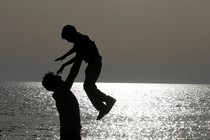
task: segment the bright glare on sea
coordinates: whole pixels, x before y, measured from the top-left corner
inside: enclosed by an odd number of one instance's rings
[[[86,96],[81,83],[75,83],[72,89],[73,92],[77,98],[80,106],[82,129],[81,134],[83,140],[156,140],[170,140],[175,139],[182,140],[195,140],[210,139],[210,85],[198,85],[176,84],[138,84],[116,83],[97,83],[99,89],[107,94],[112,96],[117,99],[116,104],[108,115],[104,117],[101,121],[96,121],[97,113]],[[46,92],[39,82],[0,82],[0,140],[59,140],[59,121],[53,98],[51,96],[51,92]]]

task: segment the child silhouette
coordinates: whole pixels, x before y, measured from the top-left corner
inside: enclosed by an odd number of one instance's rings
[[[97,119],[98,120],[99,120],[109,113],[109,112],[113,106],[115,104],[116,100],[110,96],[108,96],[99,90],[95,84],[100,74],[102,66],[102,62],[101,61],[102,57],[100,56],[97,48],[94,42],[95,41],[90,40],[89,37],[78,32],[77,31],[75,27],[71,25],[66,25],[65,27],[64,25],[61,35],[61,37],[71,43],[74,43],[73,48],[68,51],[67,53],[60,57],[55,60],[56,61],[61,61],[71,54],[76,53],[75,57],[63,64],[57,72],[57,74],[60,74],[66,66],[72,64],[73,62],[73,64],[72,68],[76,63],[81,63],[83,60],[88,64],[85,73],[84,89],[93,105],[99,112]],[[79,70],[75,72],[75,76],[77,75]]]

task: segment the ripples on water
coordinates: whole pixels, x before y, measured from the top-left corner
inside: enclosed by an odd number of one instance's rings
[[[97,112],[96,111],[91,104],[82,88],[82,83],[75,83],[72,90],[78,99],[80,106],[82,125],[82,139],[98,140],[111,139],[123,140],[158,139],[162,140],[167,139],[210,139],[210,85],[192,85],[158,84],[136,84],[102,83],[98,84],[99,89],[116,98],[117,100],[116,104],[110,113],[105,118],[100,121],[96,121]],[[51,92],[44,90],[40,83],[36,82],[25,83],[23,82],[2,82],[0,85],[0,139],[3,140],[31,140],[35,139],[46,140],[59,140],[59,126],[58,115],[55,106],[54,101],[51,96]]]

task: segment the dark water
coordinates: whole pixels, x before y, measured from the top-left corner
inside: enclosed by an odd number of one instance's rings
[[[179,139],[210,139],[210,85],[190,85],[168,84],[141,84],[99,83],[98,86],[101,90],[117,99],[117,102],[112,111],[105,118],[100,121],[96,121],[97,113],[91,104],[82,88],[82,83],[75,83],[72,89],[73,92],[78,99],[80,105],[82,125],[82,138],[88,140],[102,140],[106,139],[115,140],[123,140],[158,139],[162,140]],[[59,140],[59,126],[58,115],[55,106],[54,101],[51,96],[51,92],[45,91],[39,82],[0,82],[0,140],[49,140]]]

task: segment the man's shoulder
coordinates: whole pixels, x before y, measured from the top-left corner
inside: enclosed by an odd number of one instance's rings
[[[54,94],[53,92],[52,96],[54,99],[64,96],[69,93],[70,90],[66,88],[68,87],[64,86],[62,88],[61,86],[58,90],[54,91]]]

